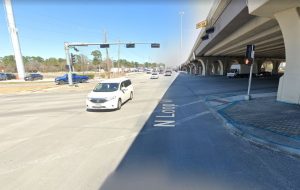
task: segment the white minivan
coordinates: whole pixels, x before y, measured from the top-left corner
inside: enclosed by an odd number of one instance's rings
[[[110,109],[121,109],[122,104],[128,100],[132,100],[134,91],[133,86],[130,79],[126,78],[118,78],[114,79],[108,79],[100,82],[88,95],[86,101],[87,111],[91,110]]]

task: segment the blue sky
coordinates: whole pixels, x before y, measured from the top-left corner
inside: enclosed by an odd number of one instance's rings
[[[121,58],[133,61],[145,62],[145,61],[165,63],[169,65],[177,65],[186,60],[197,37],[200,31],[195,28],[196,23],[205,19],[209,11],[212,4],[212,0],[207,0],[201,1],[191,0],[173,1],[169,0],[165,1],[125,1],[118,0],[96,1],[43,1],[43,3],[36,1],[12,0],[16,25],[17,29],[18,27],[20,43],[23,55],[32,56],[41,56],[45,58],[54,57],[65,57],[63,42],[97,42],[102,43],[104,40],[104,32],[107,31],[108,42],[115,42],[119,40],[122,42],[157,42],[161,44],[161,49],[151,49],[149,45],[138,45],[133,49],[127,49],[121,45]],[[2,3],[0,10],[0,43],[0,56],[13,54],[12,46],[10,40],[7,27],[5,10]],[[91,51],[96,49],[100,50],[105,58],[105,51],[96,46],[91,47],[81,47],[79,53],[89,56]],[[184,11],[183,22],[183,48],[180,52],[180,11]],[[112,46],[109,50],[109,56],[116,60],[118,56],[118,50],[117,46]]]

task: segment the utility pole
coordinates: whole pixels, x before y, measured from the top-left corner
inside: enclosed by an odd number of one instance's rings
[[[19,80],[24,80],[25,75],[25,71],[23,61],[22,55],[19,42],[18,36],[18,32],[16,26],[15,28],[15,23],[14,19],[13,10],[11,2],[11,0],[4,0],[4,3],[6,11],[7,16],[8,28],[9,32],[11,36],[11,39],[14,51],[15,58],[18,75]]]

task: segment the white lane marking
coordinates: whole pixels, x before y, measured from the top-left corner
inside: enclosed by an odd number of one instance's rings
[[[177,107],[183,107],[195,104],[200,103],[205,101],[203,100],[198,100],[196,101],[195,101],[188,103],[180,105],[177,105]]]
[[[210,113],[210,111],[203,111],[205,112],[198,113],[182,119],[177,121],[176,124],[177,125],[179,125],[185,122],[192,120],[196,118]]]

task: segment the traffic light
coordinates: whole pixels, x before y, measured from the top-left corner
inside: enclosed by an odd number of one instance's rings
[[[208,34],[213,33],[215,29],[213,25],[212,27],[207,28],[206,30],[206,34]]]
[[[255,47],[255,45],[247,45],[246,54],[246,58],[248,59],[252,59],[250,60],[254,59]]]
[[[76,63],[76,59],[75,55],[71,53],[71,62],[70,60],[71,64],[72,65]]]
[[[200,38],[203,40],[203,41],[209,39],[209,38],[208,34],[205,35]]]
[[[135,44],[133,43],[128,43],[130,44],[126,44],[126,48],[135,48]]]
[[[109,48],[111,46],[108,44],[100,44],[100,48]]]
[[[251,65],[252,63],[252,59],[246,58],[245,61],[246,66],[247,65]]]
[[[152,43],[151,46],[151,48],[160,48],[160,44],[158,43]]]

